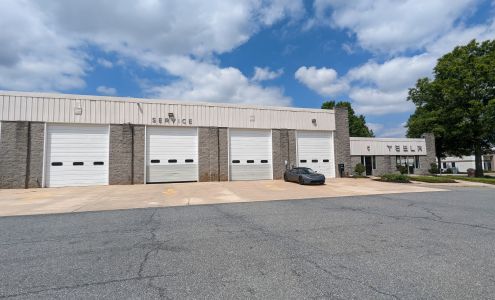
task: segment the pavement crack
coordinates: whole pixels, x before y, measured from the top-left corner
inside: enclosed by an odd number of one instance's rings
[[[309,263],[318,269],[329,275],[335,279],[340,280],[344,280],[352,282],[357,283],[372,290],[377,293],[394,298],[395,299],[400,299],[397,295],[390,293],[384,291],[368,283],[364,282],[351,278],[339,275],[336,274],[319,265],[319,264],[311,260],[304,257],[299,257],[302,259],[308,263]]]
[[[138,273],[138,277],[141,278],[143,277],[143,273],[145,269],[147,263],[152,253],[157,252],[158,252],[159,249],[157,245],[156,232],[158,228],[158,226],[152,226],[150,230],[150,232],[151,238],[150,238],[152,246],[150,250],[145,253],[144,257],[139,266]],[[153,224],[153,219],[159,209],[155,208],[149,218],[145,225],[147,227]]]
[[[243,216],[237,215],[232,214],[223,210],[218,207],[214,208],[221,213],[226,217],[230,219],[236,220],[238,223],[242,223],[252,230],[256,230],[266,236],[267,236],[290,240],[294,242],[300,242],[296,239],[291,239],[290,237],[286,236],[279,235],[253,223],[248,221]],[[399,297],[393,294],[385,292],[378,288],[368,283],[362,282],[358,280],[350,278],[337,275],[330,271],[322,267],[315,262],[305,257],[299,257],[307,262],[311,264],[316,268],[328,274],[334,278],[340,280],[345,280],[360,284],[380,294],[391,297],[395,299],[400,299]],[[341,265],[339,267],[343,268]]]
[[[435,222],[447,224],[464,226],[474,228],[479,228],[492,231],[495,231],[495,228],[490,227],[483,224],[472,224],[459,222],[449,221],[444,220],[439,216],[432,212],[428,212],[433,217],[420,216],[398,215],[390,215],[373,212],[360,208],[344,207],[339,208],[345,210],[350,210],[356,212],[384,217],[391,218],[396,220],[407,219],[423,219]]]
[[[104,285],[108,284],[125,282],[130,281],[136,281],[152,279],[176,276],[180,274],[164,274],[166,275],[161,275],[145,276],[116,279],[94,282],[87,283],[74,285],[70,285],[62,286],[47,288],[39,290],[21,293],[4,295],[0,295],[0,299],[4,299],[9,298],[26,296],[30,295],[34,295],[46,292],[58,291],[70,289],[76,289],[94,286]]]

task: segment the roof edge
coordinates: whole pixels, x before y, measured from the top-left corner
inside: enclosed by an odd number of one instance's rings
[[[62,99],[85,100],[116,101],[114,102],[136,102],[140,103],[163,104],[204,106],[215,107],[224,107],[235,108],[269,110],[290,111],[298,111],[322,113],[335,114],[334,110],[307,108],[288,107],[278,106],[269,106],[257,105],[239,104],[193,101],[188,101],[164,99],[142,98],[111,96],[86,95],[76,94],[52,93],[44,92],[28,92],[14,91],[0,90],[0,96],[20,96],[36,98],[49,98]]]

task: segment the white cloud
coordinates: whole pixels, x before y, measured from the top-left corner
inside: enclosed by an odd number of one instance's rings
[[[397,14],[403,9],[412,5],[412,1],[392,2],[387,0],[369,1],[361,0],[357,2],[316,0],[314,4],[317,12],[317,21],[326,22],[322,17],[329,16],[333,26],[349,29],[357,38],[357,42],[360,46],[372,52],[377,51],[383,51],[388,54],[388,58],[381,62],[373,59],[357,67],[351,69],[341,77],[334,76],[324,86],[338,82],[342,86],[349,86],[348,95],[352,101],[357,112],[372,115],[382,115],[403,112],[413,111],[414,107],[411,103],[406,101],[408,89],[414,87],[417,79],[432,76],[433,70],[438,58],[450,51],[456,46],[466,44],[473,39],[480,41],[495,38],[495,18],[486,21],[485,23],[467,26],[461,22],[457,25],[453,25],[454,20],[463,19],[460,9],[473,1],[452,1],[452,6],[444,5],[446,9],[438,14],[439,18],[447,21],[445,27],[436,20],[432,23],[422,21],[423,16],[416,16],[421,13],[415,9],[411,9],[410,14]],[[425,5],[431,5],[437,11],[441,10],[440,1],[432,1],[419,5],[413,5],[422,9]],[[323,96],[328,96],[318,85],[313,83],[310,87]],[[407,49],[413,49],[420,54],[408,56],[399,53]],[[382,31],[391,30],[395,32],[388,37],[379,35]],[[427,26],[432,26],[436,31],[432,33]],[[396,24],[398,20],[402,21],[404,16],[404,23]],[[342,46],[344,50],[348,48],[345,42]],[[378,9],[387,6],[387,9]],[[425,17],[431,13],[427,12]]]
[[[398,126],[394,127],[390,127],[380,132],[377,136],[380,137],[388,138],[397,137],[404,137],[406,136],[407,128],[405,127],[406,123],[404,123],[406,122],[402,123]]]
[[[107,95],[112,96],[117,94],[117,90],[115,88],[111,87],[107,87],[102,85],[103,86],[98,86],[96,90],[99,93],[103,95]]]
[[[85,87],[85,83],[83,79],[87,68],[86,55],[76,50],[81,43],[66,37],[58,35],[57,30],[51,26],[46,15],[42,11],[35,9],[28,1],[8,0],[3,0],[0,11],[0,59],[0,88],[15,90],[40,90],[51,91]]]
[[[106,68],[111,68],[113,67],[113,63],[110,61],[103,58],[98,58],[97,61],[98,64]]]
[[[363,83],[372,84],[383,91],[397,91],[411,86],[417,78],[431,75],[436,62],[436,58],[430,55],[418,55],[410,57],[398,57],[388,60],[381,64],[374,61],[370,61],[358,67],[351,69],[347,75],[348,80]]]
[[[252,0],[240,1],[213,0],[209,1],[179,0],[162,1],[152,0],[141,1],[123,0],[118,2],[93,0],[82,1],[74,0],[61,1],[53,0],[4,0],[0,12],[0,44],[0,88],[30,90],[64,90],[85,87],[84,77],[89,69],[89,56],[84,53],[88,45],[116,55],[120,61],[128,61],[176,75],[169,62],[173,57],[182,56],[194,57],[197,64],[212,64],[217,54],[228,52],[244,43],[259,30],[282,20],[299,19],[305,12],[302,1],[285,0],[265,1]],[[238,90],[233,98],[239,101],[242,96],[257,96],[259,99],[249,98],[241,100],[246,102],[275,98],[282,90],[274,88],[264,88],[251,82],[232,89]],[[237,69],[212,66],[227,82],[246,78]],[[197,91],[206,89],[198,75],[193,78],[188,74],[181,74],[178,82],[201,85],[182,90]],[[106,68],[111,66],[108,61],[96,61]],[[228,94],[224,91],[205,93],[203,95]],[[285,103],[288,98],[282,95],[280,104]],[[218,83],[218,88],[226,88]],[[213,72],[203,76],[210,77]],[[170,88],[176,88],[177,82]]]
[[[329,68],[317,68],[313,66],[310,67],[302,66],[295,73],[295,77],[296,79],[321,95],[326,96],[333,96],[342,92],[348,89],[348,85],[345,81],[339,80],[337,72],[333,69]]]
[[[384,127],[384,125],[379,123],[367,122],[366,123],[367,127],[371,129],[375,134],[376,136],[378,132],[380,132]]]
[[[257,67],[255,67],[255,73],[252,78],[253,79],[250,80],[259,82],[262,81],[271,80],[275,79],[279,77],[283,74],[283,69],[279,69],[275,71],[271,71],[268,67],[263,68]]]
[[[291,104],[291,99],[283,95],[283,90],[273,87],[263,87],[254,83],[241,73],[238,69],[230,67],[226,68],[222,68],[214,64],[205,62],[199,62],[187,57],[181,56],[182,57],[175,56],[164,61],[164,67],[171,74],[180,78],[171,84],[160,86],[144,86],[149,96],[162,98],[195,100],[199,101],[260,104],[268,105],[285,106]]]
[[[85,1],[71,0],[63,1],[41,0],[36,2],[43,11],[48,11],[53,23],[65,33],[98,45],[107,51],[112,51],[139,59],[144,56],[144,63],[151,57],[162,58],[169,55],[183,55],[206,56],[216,53],[227,52],[244,43],[263,26],[270,26],[284,18],[298,17],[305,11],[301,1],[280,0],[271,2],[261,1],[228,1],[216,0],[206,1],[184,0],[159,1],[153,0],[142,1],[120,0],[117,8],[112,1],[89,0]]]
[[[456,21],[460,20],[471,14],[477,0],[436,0],[419,2],[414,0],[397,1],[393,0],[360,0],[356,1],[334,0],[315,0],[314,5],[316,17],[314,23],[325,23],[337,28],[348,30],[354,34],[360,46],[368,50],[387,53],[398,53],[410,49],[423,49],[427,45],[452,30]]]
[[[357,113],[368,115],[380,115],[389,114],[412,111],[414,109],[414,105],[410,102],[405,101],[407,94],[407,90],[400,91],[392,93],[385,93],[375,88],[353,88],[349,95],[355,105],[355,109]]]
[[[426,47],[428,52],[438,57],[453,50],[453,48],[459,45],[463,45],[469,43],[472,39],[476,39],[479,41],[481,41],[495,38],[495,18],[493,17],[488,22],[484,24],[480,24],[468,27],[461,25],[455,28],[435,41],[435,42],[430,44]]]

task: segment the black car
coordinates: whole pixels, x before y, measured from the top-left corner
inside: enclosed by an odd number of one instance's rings
[[[286,170],[284,174],[284,180],[287,181],[297,182],[300,184],[325,184],[325,176],[322,174],[316,172],[309,168],[305,167],[293,167],[293,168]]]

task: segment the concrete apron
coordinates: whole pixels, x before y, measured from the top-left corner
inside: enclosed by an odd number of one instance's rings
[[[435,187],[412,184],[402,184],[378,182],[368,179],[357,179],[345,178],[327,180],[327,184],[322,186],[303,186],[278,180],[268,181],[249,181],[185,183],[134,185],[122,185],[34,189],[0,190],[0,216],[29,215],[91,211],[157,207],[161,207],[226,203],[318,198],[399,193],[446,191]]]

